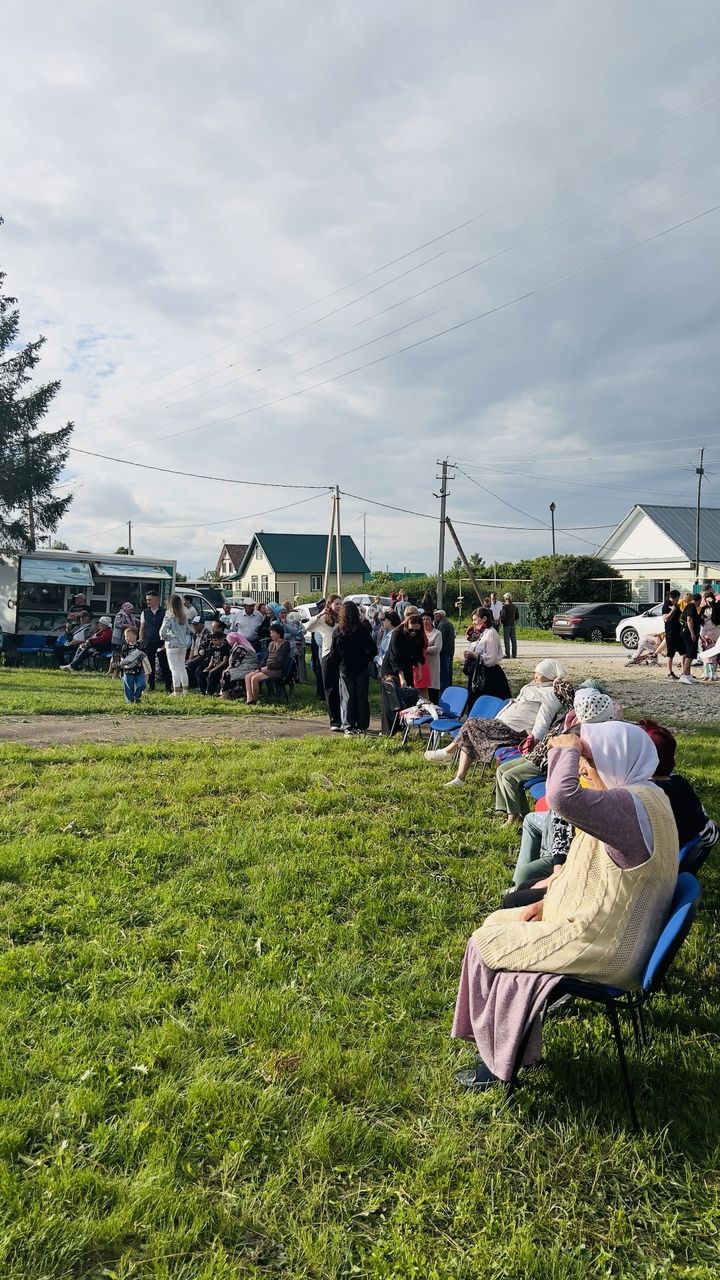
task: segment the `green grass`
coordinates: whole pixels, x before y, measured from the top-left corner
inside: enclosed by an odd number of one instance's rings
[[[154,693],[145,693],[139,706],[129,707],[125,702],[122,683],[104,674],[88,672],[68,673],[53,669],[0,667],[0,714],[26,714],[68,716],[84,715],[127,714],[134,716],[172,715],[177,716],[199,715],[226,716],[250,715],[261,709],[265,713],[299,716],[316,715],[325,717],[325,704],[316,698],[314,679],[306,684],[294,686],[289,705],[282,701],[263,701],[261,708],[248,708],[243,701],[228,702],[218,697],[203,697],[194,691],[180,698],[168,696],[160,683]],[[378,702],[377,688],[374,681],[371,693],[371,706]]]
[[[655,1005],[656,1040],[642,1062],[631,1056],[644,1132],[637,1138],[627,1128],[611,1042],[601,1017],[575,1013],[547,1029],[544,1063],[509,1105],[496,1093],[472,1098],[454,1090],[451,1071],[471,1053],[448,1039],[457,978],[467,935],[495,905],[507,881],[512,837],[491,822],[489,786],[443,792],[444,775],[385,741],[323,741],[0,750],[3,806],[0,817],[0,1274],[4,1280],[190,1280],[377,1278],[381,1280],[567,1280],[715,1276],[718,1257],[718,1106],[720,991],[716,932],[718,873],[707,868],[705,906],[669,990]],[[701,729],[683,761],[714,813],[720,811],[720,733]]]

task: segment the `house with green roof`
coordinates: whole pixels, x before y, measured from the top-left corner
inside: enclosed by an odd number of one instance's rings
[[[289,600],[315,593],[321,596],[327,549],[327,534],[292,534],[266,533],[262,531],[253,534],[233,582],[242,595],[251,596],[261,602]],[[370,571],[351,535],[341,535],[342,594],[371,575]],[[335,543],[333,539],[330,567],[330,584],[334,591],[336,586]]]

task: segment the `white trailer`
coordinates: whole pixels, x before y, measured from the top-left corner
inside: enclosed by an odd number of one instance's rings
[[[124,601],[131,601],[138,611],[148,588],[158,589],[162,603],[166,601],[175,586],[176,562],[165,560],[154,561],[126,555],[110,555],[88,552],[39,551],[28,553],[0,551],[0,630],[3,645],[8,646],[8,638],[42,634],[48,637],[61,632],[73,597],[84,593],[88,608],[95,618],[103,614],[114,615]]]

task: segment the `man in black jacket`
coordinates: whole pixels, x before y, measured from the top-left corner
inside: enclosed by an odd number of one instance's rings
[[[455,630],[452,624],[447,618],[445,611],[441,609],[434,610],[433,618],[435,627],[440,633],[442,638],[442,644],[440,656],[440,695],[452,684],[452,670],[455,648]]]
[[[516,626],[519,616],[519,611],[513,602],[510,593],[506,592],[503,597],[503,603],[499,618],[503,631],[505,658],[517,658],[517,649]]]
[[[156,656],[167,692],[172,693],[173,685],[162,640],[160,636],[160,629],[164,616],[157,591],[150,589],[145,596],[145,605],[140,616],[140,633],[139,638],[151,664],[151,671],[148,681],[149,690],[155,690],[155,666]]]

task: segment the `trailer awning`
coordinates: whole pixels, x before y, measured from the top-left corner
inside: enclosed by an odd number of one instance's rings
[[[171,581],[173,576],[164,568],[155,564],[136,561],[133,557],[128,557],[127,563],[119,564],[101,561],[95,562],[93,567],[99,576],[109,578],[138,579],[158,581],[166,580]]]
[[[80,561],[76,562],[61,560],[56,561],[43,558],[35,560],[22,557],[20,569],[20,578],[22,582],[36,584],[71,585],[81,587],[92,586],[93,579],[89,563]]]

